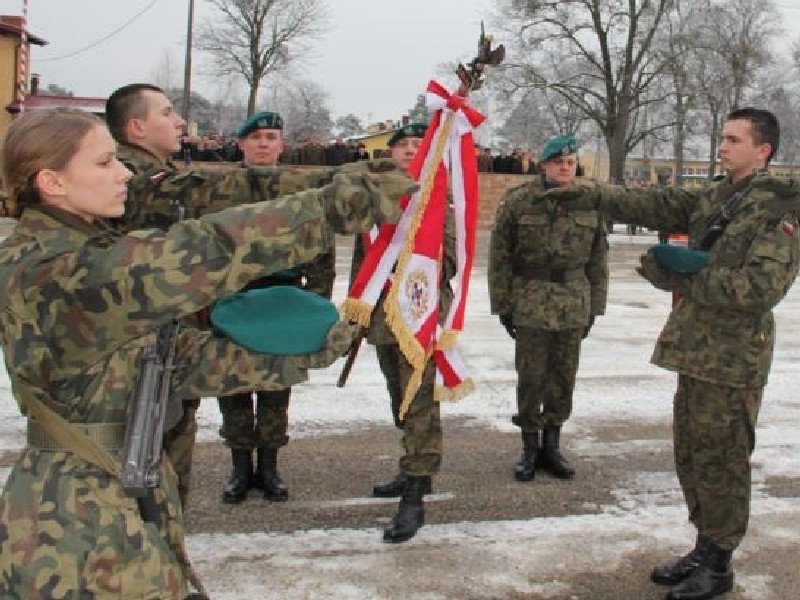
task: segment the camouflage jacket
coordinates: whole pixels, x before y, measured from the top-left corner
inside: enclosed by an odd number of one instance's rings
[[[335,237],[327,251],[318,255],[310,262],[306,263],[284,273],[279,273],[275,276],[268,276],[250,283],[247,287],[251,289],[273,285],[283,285],[292,284],[330,299],[332,294],[335,277]],[[326,184],[330,179],[330,170],[321,170],[309,171],[289,170],[284,167],[277,167],[290,173],[287,177],[300,178],[304,177],[308,188],[316,188]],[[275,198],[274,194],[279,190],[274,186],[267,185],[251,171],[248,177],[249,183],[255,197],[260,197],[266,200]],[[295,187],[299,187],[300,182],[291,184]],[[248,168],[242,163],[241,168]]]
[[[453,217],[452,211],[447,210],[443,248],[442,277],[439,289],[439,320],[442,324],[446,317],[453,299],[453,293],[449,283],[457,272],[456,257],[455,223]],[[367,342],[374,345],[397,344],[397,340],[386,322],[386,313],[384,307],[384,302],[386,295],[386,290],[384,290],[373,310],[367,337]],[[365,246],[362,234],[355,238],[351,269],[350,286],[352,284],[365,257]]]
[[[545,190],[539,178],[506,191],[501,201],[491,233],[488,272],[491,314],[512,314],[514,325],[554,330],[585,327],[590,316],[605,314],[608,283],[608,245],[604,220],[595,208],[591,195],[572,194],[568,197],[559,197],[557,190]]]
[[[119,145],[118,155],[120,160],[135,176],[129,181],[125,215],[118,219],[112,219],[112,224],[123,233],[136,229],[151,227],[166,229],[180,219],[179,208],[184,208],[184,218],[195,218],[230,207],[269,199],[327,185],[336,173],[335,169],[316,169],[312,171],[282,167],[255,167],[244,169],[222,168],[215,170],[194,169],[178,170],[169,161],[165,162],[140,147],[123,143]]]
[[[166,321],[193,313],[223,294],[234,292],[255,276],[308,261],[331,243],[318,192],[305,192],[280,201],[248,205],[180,223],[166,232],[156,229],[136,231],[124,236],[54,208],[39,206],[26,209],[11,235],[0,244],[0,284],[6,292],[0,297],[0,341],[13,391],[25,411],[24,397],[33,396],[72,423],[125,423],[142,354],[153,341],[155,329]],[[162,486],[156,489],[156,501],[164,508],[157,535],[141,521],[135,499],[127,497],[114,476],[65,451],[43,451],[30,446],[15,464],[0,501],[0,597],[67,598],[82,590],[94,598],[112,594],[104,585],[121,586],[121,597],[184,599],[188,574],[175,477],[167,460],[162,465]],[[307,368],[331,363],[350,346],[355,328],[340,323],[332,328],[326,348],[316,355],[286,357],[252,354],[228,340],[191,327],[182,328],[178,342],[177,369],[172,380],[174,398],[224,395],[258,389],[281,389],[307,379]],[[50,579],[62,591],[48,595],[37,591]]]
[[[708,266],[687,280],[681,290],[683,297],[673,308],[657,342],[652,358],[654,364],[701,380],[733,387],[759,388],[765,385],[771,364],[775,337],[775,326],[772,310],[787,293],[800,268],[800,189],[796,181],[786,182],[768,175],[758,175],[754,179],[729,224],[710,249]],[[596,189],[596,198],[602,211],[615,220],[653,228],[688,232],[690,245],[695,245],[705,232],[707,223],[728,191],[729,181],[723,180],[697,192],[672,188],[630,189],[603,187]]]

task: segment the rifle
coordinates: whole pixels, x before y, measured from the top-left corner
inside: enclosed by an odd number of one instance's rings
[[[120,479],[123,487],[129,496],[139,498],[146,496],[149,488],[156,488],[160,482],[159,466],[162,452],[164,427],[167,414],[171,400],[171,379],[176,367],[175,360],[179,324],[176,319],[158,328],[155,343],[147,347],[141,358],[140,377],[131,400],[132,406],[126,429],[125,440],[121,457],[121,468]]]
[[[160,484],[159,466],[162,454],[164,429],[168,412],[182,410],[178,404],[181,399],[171,399],[171,382],[174,371],[178,336],[180,327],[178,321],[173,319],[157,329],[155,342],[146,348],[141,357],[140,377],[131,400],[131,407],[126,429],[125,440],[121,456],[120,482],[129,496],[140,499],[140,510],[145,520],[157,521],[157,512],[151,490]],[[176,201],[172,205],[175,221],[181,221],[185,218],[186,209],[182,202]]]
[[[505,49],[502,44],[492,49],[492,37],[485,34],[483,21],[481,24],[481,30],[478,42],[478,53],[466,66],[460,63],[455,72],[461,83],[457,95],[466,98],[470,91],[479,89],[482,85],[485,73],[485,67],[499,65],[505,57]],[[358,353],[363,340],[367,333],[367,328],[362,327],[348,352],[345,364],[337,382],[337,387],[344,387]]]
[[[753,188],[752,181],[748,186],[734,194],[728,199],[722,203],[717,211],[711,215],[706,224],[705,230],[701,236],[698,236],[698,241],[695,249],[699,250],[708,251],[722,234],[735,215],[741,207],[743,201]],[[759,178],[759,173],[754,176]]]

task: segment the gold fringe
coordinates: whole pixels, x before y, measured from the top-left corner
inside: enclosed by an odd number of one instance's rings
[[[475,386],[473,381],[471,378],[467,378],[454,388],[447,388],[443,386],[435,386],[434,393],[434,400],[437,402],[457,402],[475,391]]]
[[[352,298],[348,298],[341,307],[340,312],[346,320],[357,323],[363,327],[369,327],[372,313],[374,307],[368,303],[362,300]]]
[[[421,385],[424,368],[413,371],[409,379],[404,395],[403,401],[398,411],[400,420],[404,418],[412,402],[414,397]]]
[[[437,348],[442,351],[449,350],[453,350],[457,345],[459,331],[449,329],[444,331],[437,342]]]
[[[418,231],[434,185],[436,175],[448,141],[454,118],[454,114],[450,112],[441,127],[431,163],[432,167],[422,184],[420,194],[420,202],[410,224],[407,238],[398,256],[394,281],[385,300],[386,322],[398,342],[401,351],[413,370],[404,394],[404,398],[399,411],[400,419],[404,416],[421,384],[422,376],[428,356],[406,324],[399,307],[398,297],[401,286],[397,284],[405,273],[412,255],[413,241]]]

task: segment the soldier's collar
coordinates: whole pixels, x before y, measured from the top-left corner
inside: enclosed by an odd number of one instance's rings
[[[25,212],[32,211],[38,212],[46,215],[60,224],[84,234],[91,236],[102,232],[102,228],[98,221],[88,222],[79,216],[75,214],[54,206],[45,204],[37,204],[26,208]]]
[[[139,145],[128,142],[118,142],[119,149],[124,153],[143,155],[161,164],[172,167],[171,159],[163,159],[154,154],[150,150],[146,149]]]

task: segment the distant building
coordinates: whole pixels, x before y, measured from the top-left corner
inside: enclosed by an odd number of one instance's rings
[[[674,186],[676,181],[675,173],[676,169],[674,159],[667,157],[628,157],[625,162],[625,180],[626,184]],[[709,160],[684,159],[682,169],[682,187],[690,189],[704,187],[709,181],[709,170],[711,166]],[[608,154],[582,150],[579,154],[579,159],[585,171],[585,176],[603,182],[609,180]],[[791,177],[800,178],[800,165],[790,165],[778,163],[772,163],[769,168],[770,173],[778,177]],[[716,167],[719,173],[719,162]]]
[[[27,32],[28,49],[21,48],[22,44],[23,24],[22,17],[3,14],[0,18],[0,105],[6,110],[0,110],[0,140],[16,114],[24,110],[35,110],[59,107],[71,107],[104,116],[105,98],[53,95],[40,92],[39,75],[30,75],[30,49],[32,45],[45,46],[48,42],[39,37]]]
[[[349,137],[348,141],[364,144],[366,152],[372,157],[376,157],[376,152],[381,153],[390,151],[387,142],[395,132],[403,126],[410,123],[410,117],[405,116],[399,121],[388,120],[368,125],[365,135]]]
[[[27,89],[28,74],[30,73],[30,45],[44,46],[48,43],[44,39],[27,32],[28,48],[22,48],[22,39],[24,30],[22,17],[10,15],[0,15],[0,105],[6,110],[0,110],[0,136],[4,134],[14,115],[20,111]]]

